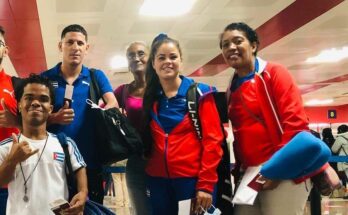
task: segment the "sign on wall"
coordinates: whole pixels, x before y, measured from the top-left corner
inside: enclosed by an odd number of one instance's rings
[[[336,119],[337,118],[337,114],[336,110],[328,110],[328,119]]]

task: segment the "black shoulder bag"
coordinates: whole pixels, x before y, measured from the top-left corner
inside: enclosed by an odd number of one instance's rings
[[[121,113],[118,108],[112,108],[105,110],[97,105],[100,97],[103,99],[100,90],[94,74],[95,70],[94,69],[90,69],[91,82],[90,87],[90,96],[91,100],[87,100],[87,103],[91,105],[91,109],[96,125],[96,133],[97,153],[98,153],[100,162],[105,165],[108,165],[118,161],[124,160],[134,154],[138,154],[141,155],[142,151],[142,142],[140,136],[134,127],[132,127],[126,116]],[[105,105],[107,103],[104,101]]]
[[[220,209],[223,214],[233,214],[232,195],[233,195],[232,188],[231,178],[230,163],[230,153],[227,144],[225,137],[222,145],[223,153],[222,158],[217,168],[218,179],[217,186],[217,190],[216,207]],[[187,93],[187,103],[189,115],[196,130],[198,138],[200,139],[202,138],[201,133],[202,130],[199,117],[198,108],[199,95],[197,92],[197,83],[192,83]],[[226,117],[227,115],[223,109],[223,106],[226,107],[228,106],[223,104],[223,102],[219,102],[219,106],[216,102],[217,109],[219,112],[220,117]],[[221,127],[223,134],[225,134],[222,123]],[[217,98],[215,96],[219,94],[214,94],[215,101]],[[225,98],[223,95],[218,97]]]

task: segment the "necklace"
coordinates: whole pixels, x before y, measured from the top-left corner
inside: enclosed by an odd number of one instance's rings
[[[47,144],[48,138],[48,133],[46,139],[46,140],[43,148],[41,153],[40,154],[38,159],[33,169],[29,175],[28,178],[25,178],[21,163],[20,162],[20,167],[21,171],[24,181],[24,195],[23,200],[24,202],[28,202],[29,200],[29,198],[27,194],[27,187],[28,189],[27,184],[28,180],[29,180],[36,169],[36,168],[38,165],[40,161],[44,151]],[[21,135],[19,135],[18,140],[19,143],[19,139]]]

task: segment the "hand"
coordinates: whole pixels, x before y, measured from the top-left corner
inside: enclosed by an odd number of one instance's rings
[[[196,196],[196,204],[195,213],[199,214],[203,212],[202,208],[207,211],[211,206],[212,202],[212,195],[209,193],[202,191],[197,191]]]
[[[35,154],[40,150],[38,149],[32,150],[28,142],[24,141],[20,143],[18,143],[18,139],[16,135],[14,133],[12,134],[13,142],[10,152],[8,156],[8,161],[13,162],[13,164],[17,164],[24,161],[30,157],[31,156]]]
[[[17,116],[10,111],[9,110],[5,103],[3,97],[0,102],[3,109],[4,110],[0,110],[0,127],[10,128],[17,127],[18,127],[18,121]]]
[[[127,117],[127,113],[125,108],[119,108],[119,110],[123,115]]]
[[[71,123],[73,121],[74,117],[74,110],[71,108],[69,108],[69,102],[67,101],[65,101],[64,106],[55,113],[52,113],[49,118],[49,124],[56,124],[67,125]]]
[[[87,194],[84,192],[79,192],[73,197],[70,203],[71,207],[63,211],[64,215],[76,215],[83,214],[85,204],[87,200]]]
[[[278,180],[274,180],[268,179],[261,175],[257,180],[259,181],[263,181],[264,182],[263,185],[262,190],[272,190],[276,188],[280,183],[280,181]]]

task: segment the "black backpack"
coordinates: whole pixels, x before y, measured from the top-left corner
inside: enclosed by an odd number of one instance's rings
[[[218,177],[217,188],[217,193],[216,204],[215,206],[221,210],[222,214],[231,215],[233,214],[233,210],[232,197],[233,195],[231,179],[230,162],[230,154],[226,140],[225,137],[222,145],[223,153],[222,158],[217,168]],[[189,88],[187,95],[187,104],[190,118],[192,119],[192,122],[197,132],[197,136],[201,139],[201,126],[199,117],[198,108],[199,95],[197,92],[197,87],[198,83],[193,83]],[[218,110],[221,121],[227,120],[227,108],[226,101],[225,97],[223,93],[214,93],[215,102]],[[221,122],[221,128],[225,136],[222,123]]]

